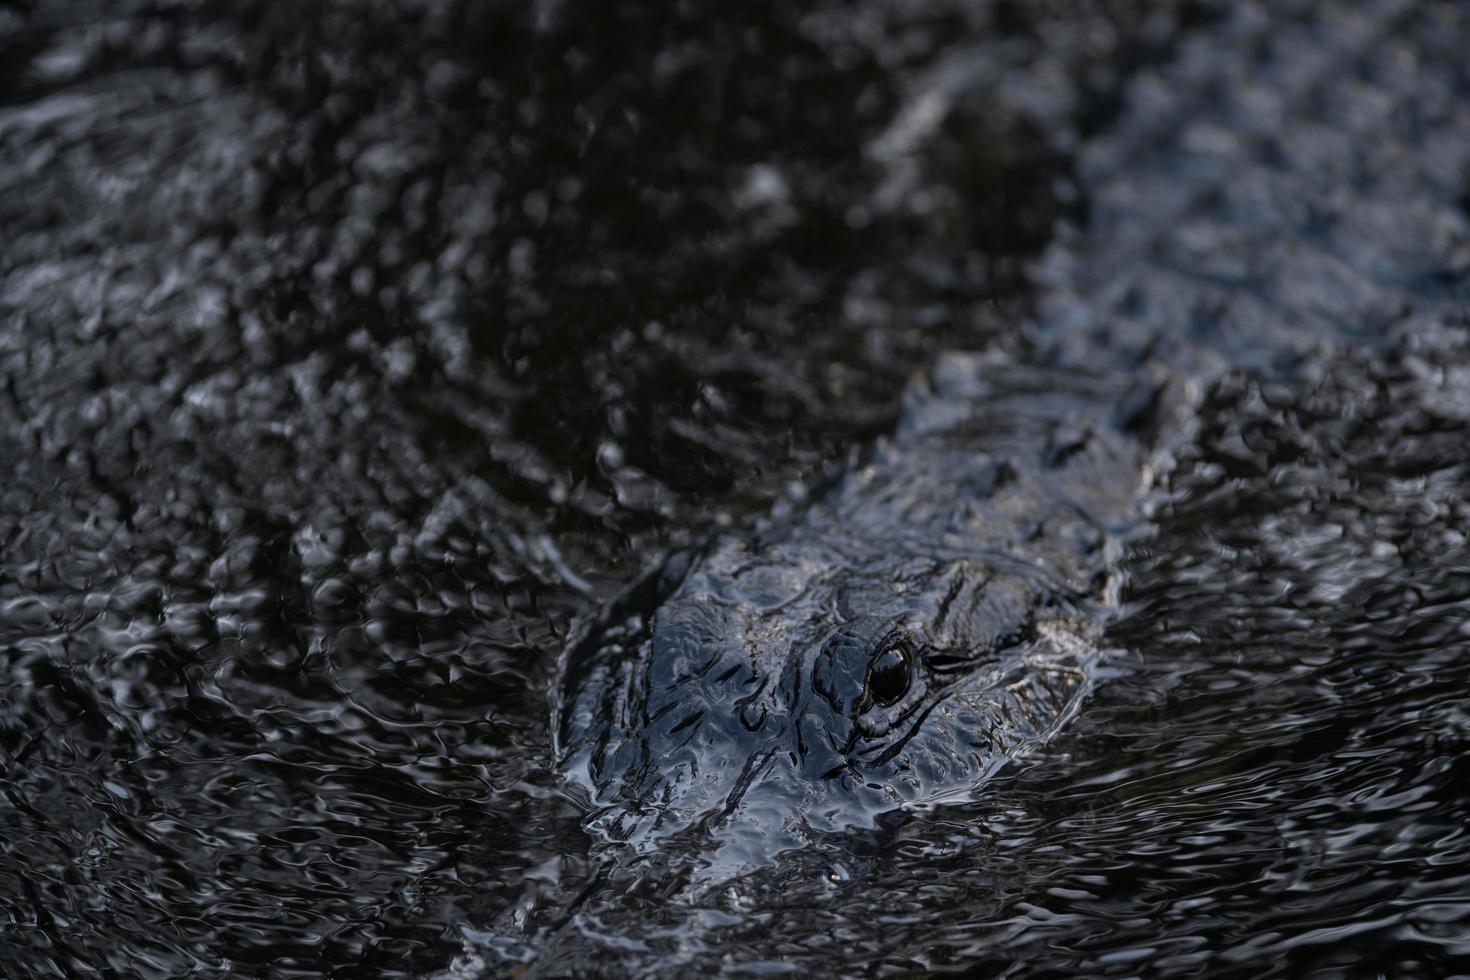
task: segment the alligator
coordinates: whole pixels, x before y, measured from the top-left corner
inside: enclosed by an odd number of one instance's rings
[[[704,866],[719,877],[762,865],[827,833],[870,827],[884,813],[973,795],[1006,763],[1047,743],[1078,712],[1109,661],[1105,629],[1117,613],[1128,545],[1149,528],[1172,452],[1189,439],[1203,392],[1230,371],[1307,384],[1311,352],[1407,342],[1426,319],[1463,317],[1470,252],[1465,208],[1467,75],[1454,46],[1463,14],[1451,5],[1380,1],[1241,5],[1179,47],[1172,61],[1132,81],[1115,124],[1080,147],[1075,170],[1089,210],[1082,227],[1062,230],[1035,269],[1035,318],[987,350],[945,352],[907,387],[896,432],[859,455],[828,490],[673,558],[573,633],[551,695],[557,765],[589,799],[588,827],[599,837],[639,853],[663,850],[675,836],[700,835]],[[938,89],[920,96],[941,105],[955,94]]]

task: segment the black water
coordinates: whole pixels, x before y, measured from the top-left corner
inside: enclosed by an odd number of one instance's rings
[[[693,909],[646,887],[580,897],[601,859],[547,762],[547,674],[569,624],[667,550],[816,487],[893,420],[902,382],[939,349],[984,345],[1026,316],[1026,266],[1061,220],[1086,220],[1069,175],[1077,140],[1107,127],[1126,83],[1220,13],[1208,4],[935,3],[898,5],[334,4],[45,4],[0,7],[0,605],[0,974],[22,976],[416,975],[544,952],[514,935],[580,909],[537,964],[546,974],[723,968],[731,973],[1372,973],[1443,976],[1470,959],[1466,472],[1470,403],[1465,337],[1447,327],[1381,356],[1323,355],[1287,387],[1231,375],[1211,396],[1157,512],[1157,533],[1136,549],[1107,677],[1064,738],[988,786],[985,796],[814,848],[785,877],[728,889]],[[920,139],[902,125],[936,77],[966,80],[942,123]]]

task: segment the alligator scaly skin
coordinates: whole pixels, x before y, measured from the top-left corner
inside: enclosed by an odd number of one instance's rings
[[[1312,350],[1400,343],[1426,321],[1463,318],[1470,253],[1464,198],[1470,127],[1463,10],[1447,3],[1328,3],[1234,4],[1229,17],[1186,40],[1169,66],[1133,80],[1116,124],[1080,149],[1077,171],[1090,211],[1085,228],[1064,230],[1037,269],[1037,317],[1012,342],[983,352],[945,354],[907,390],[900,425],[809,506],[719,538],[642,584],[568,644],[553,712],[559,759],[595,800],[593,827],[642,851],[684,832],[712,831],[706,864],[720,872],[758,865],[822,832],[866,825],[884,810],[974,793],[1005,762],[1043,742],[1078,710],[1095,678],[1129,539],[1147,525],[1151,487],[1190,428],[1198,393],[1227,370],[1258,371],[1289,379]]]

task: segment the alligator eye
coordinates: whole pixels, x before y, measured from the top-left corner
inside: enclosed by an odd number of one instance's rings
[[[908,653],[903,645],[895,644],[888,647],[878,654],[869,666],[866,681],[866,691],[871,702],[881,707],[891,706],[904,697],[910,687],[910,667]]]

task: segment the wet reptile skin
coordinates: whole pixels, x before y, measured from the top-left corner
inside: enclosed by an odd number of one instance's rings
[[[1470,262],[1464,192],[1470,146],[1466,71],[1451,6],[1385,2],[1246,5],[1187,40],[1170,63],[1132,83],[1116,126],[1079,149],[1078,170],[1090,213],[1084,228],[1064,229],[1037,269],[1038,314],[1011,345],[945,355],[909,386],[898,431],[872,448],[827,492],[674,560],[580,632],[566,650],[553,710],[559,760],[595,801],[590,824],[607,837],[654,851],[671,835],[711,832],[707,855],[716,870],[756,866],[822,832],[869,825],[883,811],[975,792],[997,768],[1061,730],[1098,680],[1128,539],[1146,528],[1151,488],[1178,442],[1188,438],[1197,394],[1230,370],[1293,376],[1311,349],[1407,343],[1423,325],[1464,319],[1463,275]]]

